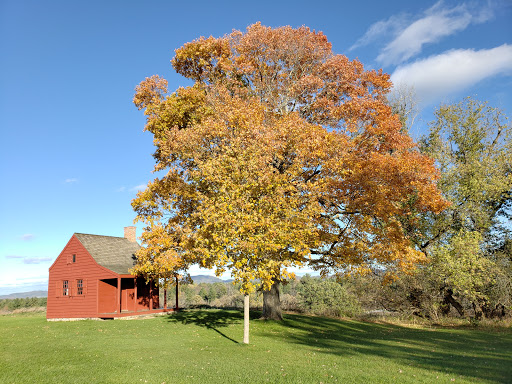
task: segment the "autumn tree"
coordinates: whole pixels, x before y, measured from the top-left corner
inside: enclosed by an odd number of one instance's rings
[[[248,27],[245,33],[237,31],[220,38],[200,38],[177,49],[172,64],[177,72],[194,81],[194,85],[167,94],[167,82],[159,76],[148,77],[137,88],[133,103],[147,115],[146,129],[154,135],[156,171],[166,173],[148,184],[132,203],[138,218],[147,225],[142,237],[143,247],[138,255],[137,272],[155,275],[185,271],[191,263],[214,269],[219,275],[228,269],[246,295],[260,284],[266,292],[278,293],[278,282],[289,277],[289,268],[308,264],[323,274],[351,270],[367,270],[376,264],[406,271],[422,260],[424,254],[414,247],[400,219],[416,212],[441,211],[447,204],[436,188],[438,173],[432,160],[419,152],[415,143],[403,130],[399,117],[393,113],[385,98],[391,86],[388,75],[378,71],[364,69],[362,63],[334,53],[324,34],[301,27],[268,28],[258,23]],[[281,318],[279,308],[266,306],[267,317]]]

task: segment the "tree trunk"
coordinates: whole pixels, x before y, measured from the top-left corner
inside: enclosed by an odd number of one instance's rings
[[[244,298],[244,330],[243,343],[245,344],[249,344],[249,295],[245,295]]]
[[[269,291],[263,289],[263,306],[262,319],[269,320],[274,320],[281,321],[283,320],[282,316],[280,299],[279,292],[279,281],[275,280],[272,285]]]
[[[452,289],[446,289],[445,292],[443,304],[451,304],[457,311],[461,317],[464,317],[464,310],[461,304],[456,301],[453,297],[453,293]]]
[[[474,316],[476,320],[481,320],[483,316],[483,312],[484,314],[482,307],[478,304],[474,302],[472,303],[474,312]]]

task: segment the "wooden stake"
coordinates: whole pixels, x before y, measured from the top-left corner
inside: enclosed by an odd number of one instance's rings
[[[178,279],[178,275],[176,275],[176,278],[175,295],[176,302],[175,303],[175,310],[178,311],[179,309],[179,292]]]
[[[243,343],[248,344],[249,344],[249,295],[245,295],[244,298],[244,330]]]

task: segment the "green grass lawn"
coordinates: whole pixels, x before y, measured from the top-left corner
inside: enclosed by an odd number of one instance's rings
[[[508,383],[512,383],[512,329],[485,330],[462,328],[452,329],[410,328],[401,326],[295,315],[287,315],[283,323],[251,320],[251,345],[241,345],[243,330],[241,313],[236,311],[198,310],[149,319],[104,321],[46,322],[44,313],[12,316],[0,316],[0,383],[281,383]]]

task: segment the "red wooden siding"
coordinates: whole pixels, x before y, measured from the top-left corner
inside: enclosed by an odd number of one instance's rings
[[[117,299],[117,278],[112,279],[103,279],[99,280],[98,285],[98,312],[101,316],[101,314],[111,314],[117,311],[117,305],[116,307]]]
[[[74,234],[49,270],[49,277],[47,309],[47,319],[70,318],[109,318],[148,313],[163,312],[159,308],[159,288],[153,284],[147,284],[142,277],[135,278],[130,275],[120,275],[98,264]]]
[[[98,280],[103,279],[114,278],[118,276],[115,273],[99,266],[75,236],[73,236],[50,268],[48,290],[47,313],[47,318],[69,318],[98,317]],[[67,279],[69,286],[69,295],[64,297],[62,282]],[[83,291],[83,295],[78,295],[77,286],[77,280],[82,280],[84,285]],[[77,255],[73,264],[73,255]]]

